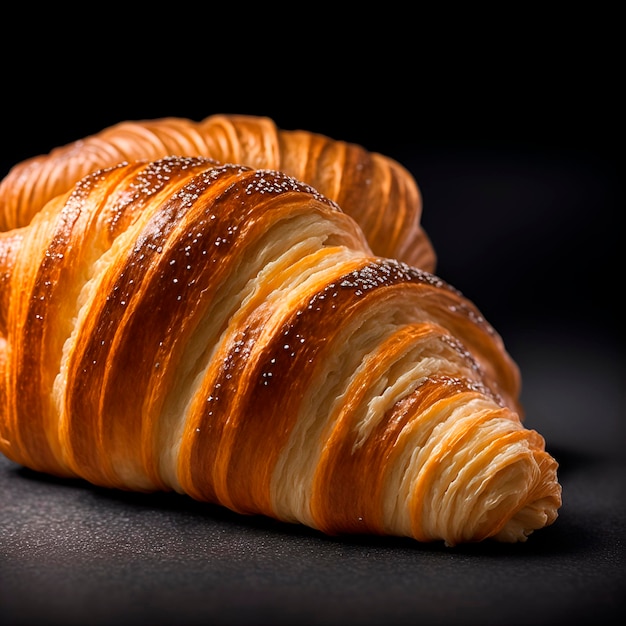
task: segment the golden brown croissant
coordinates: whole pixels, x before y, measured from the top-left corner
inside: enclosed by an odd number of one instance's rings
[[[199,122],[174,117],[151,120],[122,122],[89,137],[55,149],[50,154],[37,156],[15,165],[0,184],[0,232],[28,224],[33,216],[51,198],[70,189],[80,178],[94,170],[133,160],[153,160],[167,156],[207,156],[223,163],[245,164],[256,169],[277,169],[309,184],[337,203],[358,222],[376,254],[401,260],[432,272],[435,267],[435,255],[429,239],[420,225],[422,205],[418,187],[412,175],[396,161],[380,154],[367,151],[359,145],[335,140],[313,132],[280,130],[270,118],[242,115],[212,115]]]
[[[157,161],[125,163],[90,174],[35,214],[29,225],[0,234],[0,451],[18,464],[60,476],[81,477],[99,486],[140,491],[172,490],[243,513],[301,523],[330,534],[359,533],[402,536],[452,545],[491,538],[506,542],[524,541],[532,531],[554,523],[562,500],[555,459],[546,452],[542,436],[523,426],[519,416],[519,373],[500,337],[471,302],[437,276],[395,260],[374,255],[358,223],[317,190],[281,172],[224,164],[200,157],[169,157]]]

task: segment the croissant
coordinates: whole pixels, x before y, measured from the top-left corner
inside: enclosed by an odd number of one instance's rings
[[[488,539],[516,543],[555,521],[562,501],[556,461],[546,450],[543,436],[523,426],[519,399],[521,374],[499,336],[470,300],[437,276],[398,260],[376,255],[355,219],[315,188],[282,172],[214,161],[202,156],[171,156],[156,160],[125,162],[90,173],[38,210],[27,225],[0,233],[0,452],[16,463],[58,476],[80,478],[102,487],[147,492],[167,489],[244,514],[301,524],[331,535],[362,534],[409,537],[422,542],[442,541],[449,546]]]
[[[0,232],[26,225],[48,200],[68,190],[82,177],[92,171],[129,160],[153,160],[167,156],[206,156],[221,162],[244,164],[257,169],[277,169],[309,184],[337,203],[359,223],[376,254],[399,259],[432,272],[435,267],[436,257],[430,241],[420,224],[422,201],[419,189],[413,177],[402,165],[386,156],[368,151],[356,144],[333,140],[318,133],[281,130],[267,117],[215,114],[199,122],[173,117],[153,120],[121,122],[96,134],[55,149],[49,154],[31,158],[16,164],[0,184]]]

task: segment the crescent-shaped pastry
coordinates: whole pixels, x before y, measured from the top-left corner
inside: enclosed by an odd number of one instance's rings
[[[16,164],[0,184],[0,232],[26,225],[48,200],[68,190],[82,177],[95,170],[134,160],[153,160],[168,156],[206,156],[223,163],[243,164],[258,169],[276,169],[307,183],[337,203],[358,222],[376,254],[401,260],[431,272],[435,269],[435,254],[429,239],[420,224],[422,202],[419,189],[412,175],[396,161],[352,143],[334,140],[320,134],[299,130],[280,130],[270,118],[244,115],[212,115],[199,122],[174,117],[151,120],[122,122],[93,135]]]
[[[374,254],[358,222],[318,190],[282,172],[188,156],[119,164],[90,173],[34,213],[27,225],[0,233],[0,451],[11,460],[40,472],[84,479],[99,486],[138,491],[172,490],[246,514],[259,514],[336,534],[359,533],[401,536],[451,545],[488,539],[516,543],[555,521],[562,500],[555,459],[546,452],[543,438],[520,421],[520,376],[499,335],[463,295],[435,275],[402,262]]]

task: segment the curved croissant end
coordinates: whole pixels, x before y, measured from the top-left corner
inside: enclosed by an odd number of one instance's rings
[[[270,118],[240,115],[212,115],[199,122],[178,118],[122,122],[89,137],[55,149],[50,154],[34,157],[15,165],[0,184],[0,232],[26,225],[48,200],[67,191],[86,174],[124,161],[153,160],[168,156],[205,156],[224,163],[244,164],[256,169],[276,169],[307,183],[337,203],[358,222],[376,254],[398,259],[432,272],[435,266],[435,254],[429,239],[420,224],[422,204],[418,187],[412,175],[396,161],[353,144],[334,140],[317,133],[280,130]]]
[[[330,534],[359,533],[405,536],[452,545],[489,538],[514,543],[554,521],[562,501],[556,461],[545,451],[543,437],[523,426],[518,416],[519,373],[497,334],[471,302],[436,276],[403,263],[374,255],[356,222],[317,190],[284,174],[188,157],[119,165],[92,173],[38,211],[28,226],[0,235],[0,451],[19,464],[56,475],[81,477],[97,485],[130,490],[172,490],[246,514],[262,514],[282,521],[302,523]]]

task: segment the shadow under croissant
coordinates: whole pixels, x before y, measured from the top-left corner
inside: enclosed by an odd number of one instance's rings
[[[142,493],[98,487],[82,479],[61,478],[19,466],[11,470],[19,479],[54,486],[60,489],[73,491],[75,496],[89,507],[93,507],[92,514],[95,520],[103,508],[117,518],[124,518],[128,527],[142,523],[142,511],[150,511],[157,516],[160,531],[178,526],[183,518],[186,525],[194,524],[196,529],[224,537],[224,529],[230,537],[236,538],[237,533],[246,532],[246,542],[259,537],[281,542],[282,550],[288,552],[285,542],[295,540],[294,549],[300,549],[299,540],[304,539],[314,542],[316,551],[325,545],[339,545],[341,549],[392,552],[396,550],[476,557],[489,557],[495,559],[525,558],[534,556],[571,555],[594,552],[594,539],[575,520],[559,518],[554,524],[530,535],[528,541],[521,543],[503,543],[490,540],[446,546],[443,541],[417,542],[412,538],[383,535],[368,535],[348,534],[330,535],[301,524],[286,523],[261,515],[243,515],[216,504],[201,502],[174,492]],[[574,453],[575,464],[583,470],[586,463],[593,464],[598,461],[591,459],[582,459]],[[85,500],[84,496],[92,496],[92,500]]]

